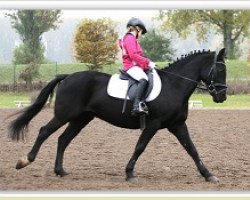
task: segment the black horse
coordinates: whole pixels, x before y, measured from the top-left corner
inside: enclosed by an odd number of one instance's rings
[[[58,139],[58,145],[54,171],[56,175],[63,176],[68,175],[63,166],[64,151],[72,140],[88,123],[96,117],[119,127],[131,129],[140,129],[140,121],[138,117],[133,117],[129,114],[132,107],[132,102],[128,100],[127,107],[127,112],[122,114],[123,100],[110,97],[107,93],[107,85],[111,75],[92,71],[76,72],[70,75],[60,75],[50,82],[44,87],[34,103],[23,111],[10,125],[10,137],[14,140],[18,140],[23,137],[22,133],[35,115],[40,112],[53,90],[58,85],[56,96],[54,112],[54,116],[46,125],[41,128],[34,145],[28,154],[26,159],[19,160],[16,166],[17,169],[21,169],[34,161],[43,142],[52,134],[61,127],[67,123],[68,125],[66,129]],[[133,173],[136,162],[150,141],[159,129],[166,128],[175,135],[181,144],[193,159],[199,171],[206,181],[217,182],[219,179],[212,175],[202,162],[188,132],[186,121],[188,114],[188,100],[200,81],[204,82],[207,89],[213,98],[213,102],[220,103],[226,100],[226,78],[225,49],[221,49],[219,53],[207,51],[192,53],[184,58],[177,61],[162,70],[157,70],[162,82],[162,89],[160,95],[153,101],[148,103],[148,107],[150,112],[146,119],[146,126],[139,138],[133,154],[126,167],[126,180],[132,180],[134,177]]]

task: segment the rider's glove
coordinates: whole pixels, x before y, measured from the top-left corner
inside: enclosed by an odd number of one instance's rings
[[[150,61],[148,66],[152,69],[154,69],[156,66],[154,62]]]

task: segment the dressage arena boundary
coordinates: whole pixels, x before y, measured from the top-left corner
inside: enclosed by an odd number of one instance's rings
[[[26,100],[18,100],[13,102],[15,103],[15,104],[17,108],[21,108],[29,106],[31,103],[30,101]]]
[[[203,103],[202,100],[189,100],[189,108],[202,108],[203,107]]]
[[[189,100],[189,107],[190,109],[195,108],[201,108],[203,107],[203,103],[202,100]],[[31,103],[31,101],[25,100],[18,100],[13,102],[15,103],[15,104],[17,108],[21,108],[29,106]]]

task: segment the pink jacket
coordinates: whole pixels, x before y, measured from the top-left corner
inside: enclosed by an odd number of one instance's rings
[[[143,51],[139,43],[136,38],[133,34],[127,33],[123,38],[123,40],[119,40],[119,45],[123,52],[122,58],[123,62],[123,70],[126,71],[132,67],[134,66],[138,66],[145,70],[149,69],[149,65],[148,67],[150,61],[148,58],[144,57],[143,56]]]

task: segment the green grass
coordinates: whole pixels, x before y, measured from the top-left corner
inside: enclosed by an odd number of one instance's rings
[[[226,63],[228,68],[227,71],[227,78],[228,80],[233,79],[246,79],[250,80],[250,63],[246,61],[235,60],[231,60],[227,62]]]
[[[191,96],[191,100],[202,100],[204,109],[205,108],[229,108],[250,109],[250,95],[238,95],[228,96],[228,100],[223,103],[219,103],[219,104],[213,102],[212,97],[208,94],[194,94]],[[14,101],[23,100],[30,100],[30,95],[27,93],[16,93],[6,92],[4,93],[0,93],[0,108],[14,108],[16,107]]]
[[[59,64],[54,63],[50,64],[42,64],[40,67],[40,75],[37,79],[36,77],[35,80],[42,81],[48,81],[54,78],[56,74],[69,74],[80,71],[84,71],[88,69],[87,68],[86,64],[82,63],[70,64]],[[18,77],[21,72],[25,67],[25,65],[17,65],[15,69],[13,65],[0,65],[0,83],[2,84],[6,84],[13,83],[14,79],[14,71],[16,72],[15,75],[17,81],[18,81]],[[111,74],[117,73],[118,72],[121,65],[119,64],[113,64],[115,65],[104,66],[102,70],[104,72]]]
[[[76,72],[81,71],[83,71],[87,69],[86,65],[81,63],[73,64],[64,64],[56,65],[55,63],[53,64],[43,64],[40,68],[40,76],[41,77],[37,78],[43,81],[48,81],[54,78],[56,74],[67,74]]]
[[[211,96],[208,94],[194,94],[191,96],[191,100],[202,100],[203,106],[203,107],[208,108],[235,108],[246,109],[250,109],[250,95],[228,95],[226,101],[222,103],[214,103]]]
[[[27,94],[23,93],[16,93],[6,92],[4,93],[0,93],[0,108],[12,108],[16,107],[15,102],[13,101],[24,100],[30,100],[30,98]]]
[[[238,60],[228,60],[227,62],[226,60],[227,70],[227,78],[228,80],[237,79],[246,79],[250,80],[250,63],[246,61]],[[168,66],[168,63],[166,62],[157,62],[157,65],[161,68],[165,66]]]
[[[202,100],[204,108],[211,108],[209,107],[218,108],[250,108],[250,95],[244,95],[228,96],[228,100],[224,103],[220,104],[213,103],[211,95],[205,94],[206,95],[198,94],[193,94],[191,98],[193,100]],[[87,70],[86,64],[78,64],[80,63],[72,64],[60,64],[53,63],[49,64],[45,64],[41,65],[40,70],[40,77],[35,80],[48,81],[54,78],[56,74],[65,74],[81,71]],[[233,60],[229,60],[227,63],[227,79],[232,80],[237,79],[250,80],[250,64],[246,61]],[[30,95],[23,93],[19,94],[13,93],[0,93],[0,108],[8,108],[15,107],[14,100],[28,100]],[[0,65],[0,83],[13,83],[14,71],[14,67],[11,65]],[[113,65],[108,66],[104,66],[103,71],[107,73],[112,74],[117,73],[121,67],[121,62]],[[16,78],[25,66],[25,65],[17,65],[16,68]],[[166,62],[157,62],[157,65],[161,68],[169,64]]]
[[[49,64],[44,64],[40,66],[40,77],[36,78],[36,80],[47,81],[48,81],[54,78],[56,74],[72,73],[74,72],[87,70],[87,68],[86,64],[79,63],[71,64],[60,64],[56,65],[56,63],[53,63]],[[227,60],[227,78],[228,80],[239,79],[245,79],[250,80],[250,64],[246,61],[233,60],[229,60],[228,62]],[[11,65],[0,65],[0,83],[13,83],[14,71],[14,67]],[[121,67],[121,63],[119,63],[112,65],[108,66],[104,66],[103,71],[107,73],[112,74],[117,73]],[[17,77],[25,66],[26,65],[17,65],[16,68],[16,77]],[[168,62],[157,62],[157,65],[161,68],[168,65]]]

